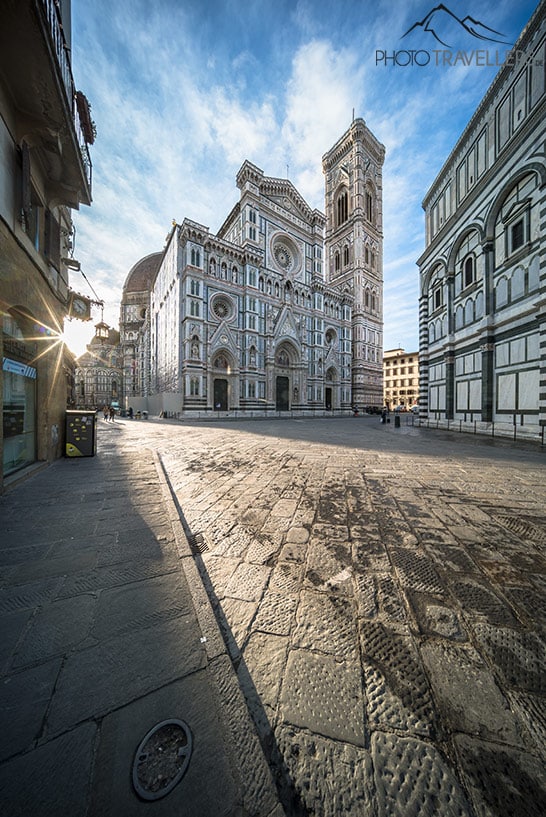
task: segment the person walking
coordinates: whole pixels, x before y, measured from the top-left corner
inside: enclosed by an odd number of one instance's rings
[[[112,405],[109,409],[109,417],[110,421],[114,422],[115,420],[115,409]]]

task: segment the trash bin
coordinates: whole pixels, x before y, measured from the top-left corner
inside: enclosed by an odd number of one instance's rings
[[[96,455],[96,425],[97,411],[87,411],[67,410],[65,420],[65,455],[68,457],[89,457]]]
[[[400,415],[398,414],[396,414],[394,420],[396,421],[394,422],[395,428],[399,428],[400,426]]]

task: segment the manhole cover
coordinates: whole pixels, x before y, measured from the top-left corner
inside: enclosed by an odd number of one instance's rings
[[[138,747],[134,758],[132,776],[134,788],[139,797],[145,800],[157,800],[167,795],[182,778],[188,767],[192,750],[192,737],[189,727],[183,721],[173,719],[163,721],[152,728],[145,736]]]

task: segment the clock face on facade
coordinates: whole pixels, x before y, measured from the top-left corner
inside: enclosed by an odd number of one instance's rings
[[[71,309],[71,313],[76,317],[81,317],[79,318],[87,317],[89,308],[89,304],[84,298],[74,297],[72,300]]]

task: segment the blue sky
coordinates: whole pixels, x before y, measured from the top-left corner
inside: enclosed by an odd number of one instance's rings
[[[443,44],[421,26],[402,36],[438,5],[434,0],[152,0],[72,0],[72,66],[77,88],[88,96],[98,135],[91,149],[93,165],[93,204],[75,213],[76,241],[74,254],[97,295],[105,301],[104,320],[118,326],[120,293],[130,268],[143,256],[162,250],[173,219],[198,221],[216,233],[239,196],[234,177],[246,158],[270,176],[288,176],[312,208],[325,209],[321,157],[348,128],[354,115],[362,118],[387,149],[383,173],[384,233],[384,349],[418,350],[418,274],[416,262],[424,247],[424,217],[421,201],[492,81],[510,45],[475,39],[444,13],[437,14],[435,30]],[[460,19],[470,16],[500,33],[503,43],[513,44],[538,4],[533,0],[450,0],[444,5]],[[489,64],[445,64],[433,52],[446,50],[446,44],[453,51],[487,50]],[[81,355],[94,332],[93,325],[74,321],[65,324],[69,347]],[[418,61],[427,65],[406,65],[378,62],[377,51],[404,52],[419,51]],[[93,296],[83,275],[72,273],[72,288]],[[96,309],[93,324],[101,317]]]

